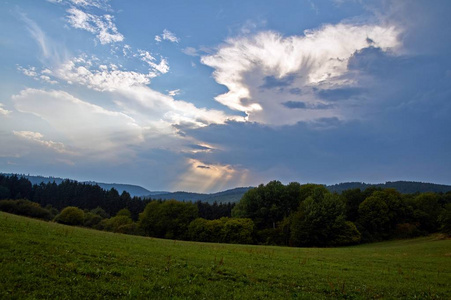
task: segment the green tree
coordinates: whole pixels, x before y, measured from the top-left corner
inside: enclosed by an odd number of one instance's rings
[[[122,208],[124,209],[119,210],[117,214],[115,215],[118,216],[123,216],[131,218],[131,212],[126,208]]]
[[[359,205],[365,200],[365,196],[358,187],[355,189],[351,189],[343,191],[341,195],[344,199],[346,206],[346,215],[347,219],[354,222],[358,219],[358,213]]]
[[[223,230],[225,223],[228,218],[224,218],[213,220],[208,220],[201,218],[197,218],[190,223],[188,229],[189,239],[194,241],[207,242],[223,242]]]
[[[357,222],[363,229],[363,237],[365,241],[379,240],[383,238],[387,237],[389,229],[390,218],[389,217],[389,209],[387,205],[383,199],[377,195],[373,195],[365,199],[359,206],[359,210],[358,212],[359,216]]]
[[[300,206],[298,211],[291,216],[291,226],[290,243],[294,246],[318,246],[341,245],[355,243],[360,240],[360,234],[352,222],[346,221],[345,216],[345,205],[341,198],[336,194],[331,194],[321,188],[313,190],[311,194]]]
[[[232,211],[232,217],[239,218],[248,218],[252,219],[258,229],[275,228],[277,224],[287,217],[298,208],[299,204],[306,198],[315,191],[319,193],[327,192],[326,188],[322,186],[310,184],[306,185],[301,185],[297,183],[291,183],[285,187],[280,181],[272,181],[265,185],[260,185],[256,188],[250,190],[245,193],[240,201]]]
[[[60,214],[55,217],[56,222],[68,225],[82,225],[84,220],[84,214],[83,210],[82,210],[77,207],[70,206],[63,209]]]
[[[0,211],[36,218],[47,220],[53,219],[53,215],[52,212],[42,207],[37,203],[24,199],[19,199],[17,200],[0,200]]]
[[[139,217],[139,226],[147,235],[172,239],[188,239],[188,227],[191,221],[192,221],[198,217],[198,213],[197,206],[190,202],[186,203],[174,200],[167,200],[169,201],[161,202],[153,201],[149,203]]]
[[[253,244],[253,235],[255,226],[252,220],[248,218],[222,218],[224,223],[222,231],[223,241],[227,243],[244,244]]]
[[[424,193],[417,196],[413,201],[414,210],[413,214],[416,221],[420,223],[420,229],[427,232],[434,232],[438,230],[440,226],[439,217],[441,213],[442,208],[439,202],[440,200],[440,195],[433,193]]]
[[[448,233],[446,234],[451,235],[451,203],[447,203],[438,218],[440,224],[440,228],[441,232]]]
[[[84,218],[83,226],[93,228],[100,223],[103,219],[100,215],[95,214],[91,212],[86,212]]]

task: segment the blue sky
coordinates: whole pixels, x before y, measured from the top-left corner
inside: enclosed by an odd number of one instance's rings
[[[108,182],[137,184],[152,190],[214,192],[238,186],[250,186],[274,180],[332,184],[346,181],[383,182],[393,180],[410,180],[451,184],[451,34],[451,1],[354,1],[350,0],[262,1],[191,1],[35,0],[9,1],[1,0],[0,10],[0,171]]]

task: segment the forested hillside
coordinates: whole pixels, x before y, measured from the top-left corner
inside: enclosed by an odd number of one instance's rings
[[[146,189],[140,186],[128,184],[110,183],[105,183],[90,181],[85,181],[84,184],[97,185],[101,187],[102,189],[109,190],[113,188],[119,192],[120,194],[125,191],[125,192],[129,193],[132,197],[136,196],[140,197],[142,196],[146,196],[150,194],[158,193],[168,193],[166,192],[155,192],[153,193]],[[7,176],[13,176],[15,175],[19,177],[23,177],[29,180],[32,185],[39,185],[42,183],[51,183],[55,182],[56,184],[60,184],[64,181],[75,181],[77,180],[66,179],[55,177],[35,176],[31,175],[19,174],[1,174]]]
[[[98,186],[66,180],[59,184],[53,183],[34,185],[24,177],[0,175],[0,210],[71,225],[83,226],[103,230],[181,240],[228,243],[285,245],[292,246],[337,246],[419,236],[439,231],[449,234],[451,230],[451,192],[403,194],[394,189],[384,189],[376,187],[370,187],[364,190],[356,189],[345,190],[340,194],[331,192],[323,185],[291,183],[286,186],[276,180],[246,191],[238,203],[216,203],[154,199],[143,200],[137,197],[131,197],[126,191],[120,194],[114,189],[104,190]]]
[[[364,190],[371,187],[386,188],[394,188],[399,192],[403,194],[424,193],[428,192],[439,193],[445,193],[451,191],[451,185],[445,185],[429,183],[406,181],[398,181],[390,182],[376,184],[370,184],[358,182],[353,182],[341,183],[327,186],[328,190],[335,192],[340,193],[346,190],[358,188]]]

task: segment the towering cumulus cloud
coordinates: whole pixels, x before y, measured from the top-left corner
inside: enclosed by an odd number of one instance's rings
[[[314,31],[307,31],[301,36],[284,37],[278,33],[270,31],[262,32],[250,37],[231,38],[212,55],[202,57],[202,62],[215,69],[214,77],[217,82],[226,86],[229,91],[216,97],[216,100],[232,109],[244,112],[248,115],[248,120],[277,125],[294,124],[300,121],[309,121],[321,118],[331,117],[344,118],[341,109],[341,103],[330,103],[321,97],[320,91],[356,86],[357,82],[348,68],[349,59],[359,50],[370,47],[379,48],[383,51],[396,51],[400,44],[398,40],[398,30],[392,26],[339,24],[326,26]]]

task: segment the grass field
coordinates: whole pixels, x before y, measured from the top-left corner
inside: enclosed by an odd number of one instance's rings
[[[42,298],[81,299],[111,298],[192,299],[263,299],[310,299],[333,298],[354,299],[391,298],[416,299],[451,299],[451,239],[441,239],[438,235],[421,238],[348,247],[326,249],[273,247],[200,243],[164,240],[116,234],[44,222],[0,212],[0,299]]]

